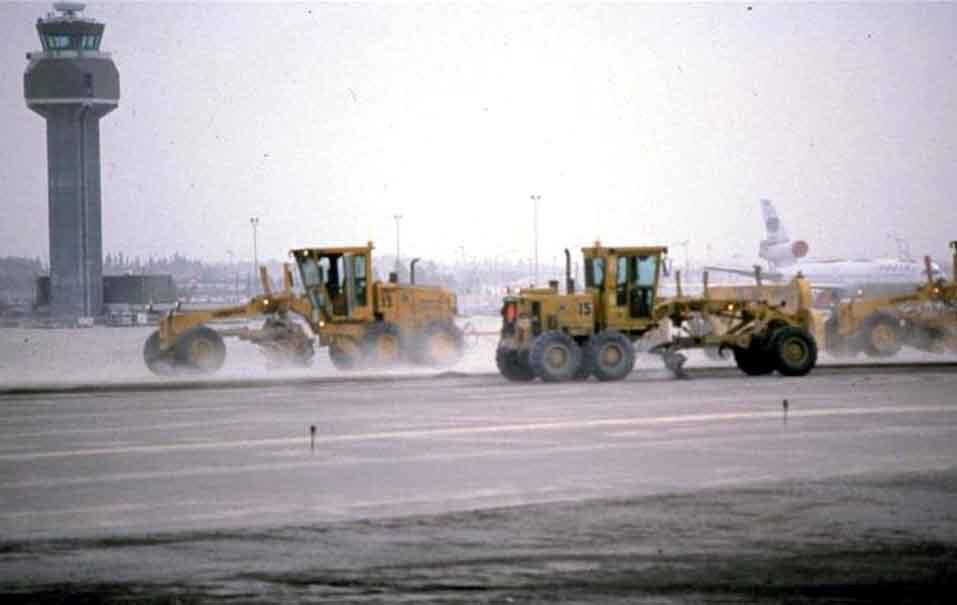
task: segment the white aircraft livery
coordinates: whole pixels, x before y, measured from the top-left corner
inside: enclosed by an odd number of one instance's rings
[[[809,280],[813,288],[837,290],[850,294],[866,291],[874,292],[879,291],[907,290],[927,281],[927,272],[923,262],[908,258],[848,259],[805,259],[810,249],[809,244],[803,240],[791,241],[770,199],[761,199],[760,203],[767,236],[759,244],[758,255],[769,263],[769,270],[762,271],[762,276],[770,281],[781,282],[789,281],[799,273]],[[709,270],[754,276],[756,271],[741,268],[707,267]],[[931,263],[931,277],[935,280],[945,277],[937,263]]]

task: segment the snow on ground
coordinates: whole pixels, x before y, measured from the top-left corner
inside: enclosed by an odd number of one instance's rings
[[[145,366],[142,357],[143,345],[153,328],[96,326],[88,329],[0,329],[0,386],[16,386],[114,383],[119,382],[159,382],[171,379],[154,376]],[[331,363],[325,350],[318,350],[311,368],[270,368],[254,345],[230,337],[226,342],[227,357],[224,369],[205,380],[262,379],[291,378],[342,375]],[[445,371],[472,373],[497,372],[494,357],[500,318],[496,316],[478,316],[458,319],[459,326],[485,334],[466,337],[467,351],[462,360],[452,368],[425,368],[409,365],[388,370],[373,369],[350,373],[350,375],[429,374]],[[909,362],[957,360],[957,356],[936,355],[905,349],[901,354],[886,361]],[[732,366],[733,360],[712,360],[696,349],[684,352],[688,357],[687,367]],[[658,357],[639,355],[636,368],[649,369],[662,367]],[[823,353],[818,361],[823,364],[874,361],[865,357],[834,360]]]

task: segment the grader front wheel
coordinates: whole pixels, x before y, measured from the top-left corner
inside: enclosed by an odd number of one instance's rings
[[[169,376],[175,374],[175,369],[172,351],[162,352],[159,330],[155,330],[149,337],[144,345],[143,356],[147,368],[154,374],[160,376]]]
[[[895,355],[900,351],[902,344],[899,324],[893,318],[884,316],[869,320],[864,331],[866,335],[865,353],[871,357],[890,357]]]

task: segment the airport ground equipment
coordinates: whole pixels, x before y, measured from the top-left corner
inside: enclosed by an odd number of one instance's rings
[[[667,299],[657,294],[667,247],[607,247],[597,244],[584,248],[585,289],[577,293],[570,275],[570,253],[566,250],[566,293],[560,294],[557,281],[546,288],[528,288],[504,299],[501,312],[503,320],[496,357],[499,372],[512,381],[527,381],[539,378],[545,381],[585,380],[591,375],[602,381],[625,379],[635,364],[635,342],[653,330],[669,323],[677,332],[668,339],[649,350],[661,355],[666,365],[679,376],[683,375],[681,349],[707,347],[732,350],[739,369],[752,376],[777,372],[790,376],[806,375],[816,364],[818,326],[823,323],[811,309],[811,291],[805,279],[797,278],[786,286],[766,286],[768,300],[753,300],[706,287],[701,297],[678,295]],[[688,327],[702,322],[719,324],[722,329],[713,333],[697,334]]]
[[[406,361],[427,365],[446,365],[458,360],[463,350],[463,334],[454,322],[457,303],[454,293],[439,287],[373,281],[372,242],[364,247],[302,248],[289,252],[296,262],[303,293],[294,293],[292,274],[288,265],[284,265],[282,291],[273,292],[264,267],[259,269],[264,294],[252,298],[246,304],[209,310],[169,311],[144,345],[144,360],[151,371],[160,375],[181,372],[213,373],[222,367],[226,352],[223,337],[233,336],[256,344],[271,363],[308,365],[312,359],[316,344],[328,348],[331,360],[339,369],[351,369]],[[207,325],[218,321],[266,317],[261,327],[232,327],[216,330]]]
[[[871,357],[893,357],[904,345],[928,352],[957,352],[957,241],[949,242],[953,253],[953,275],[949,284],[943,279],[934,280],[931,259],[925,256],[927,283],[910,293],[893,296],[854,298],[836,304],[827,322],[825,350],[834,356],[851,356],[862,352]]]

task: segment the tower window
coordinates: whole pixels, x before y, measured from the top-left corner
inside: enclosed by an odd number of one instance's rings
[[[72,36],[68,35],[59,34],[57,35],[46,35],[47,43],[47,47],[51,49],[68,49],[73,45]]]

